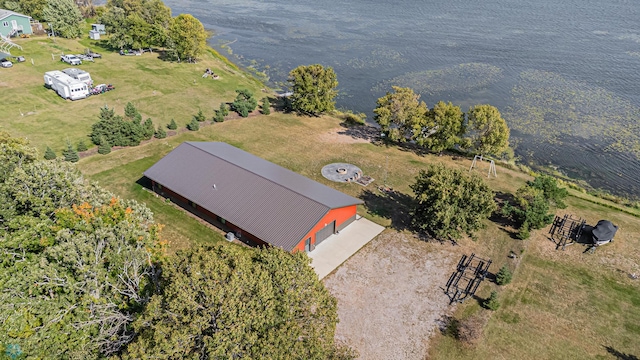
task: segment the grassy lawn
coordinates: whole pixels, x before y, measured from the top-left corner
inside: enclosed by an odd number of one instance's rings
[[[512,238],[513,229],[488,221],[487,228],[479,233],[477,241],[462,240],[457,248],[446,245],[446,250],[492,258],[494,263],[489,271],[496,272],[504,263],[517,270],[513,283],[499,289],[502,307],[490,317],[482,341],[474,348],[467,348],[447,335],[437,335],[430,346],[431,357],[441,359],[611,358],[616,353],[640,356],[640,281],[628,278],[629,273],[640,273],[640,223],[637,209],[629,209],[573,190],[564,211],[585,218],[591,225],[600,219],[608,219],[621,226],[615,241],[589,256],[579,244],[558,252],[546,238],[544,230],[535,232],[530,240],[520,241]],[[309,118],[273,112],[270,116],[257,116],[204,126],[197,132],[186,132],[160,140],[153,140],[138,147],[116,150],[107,156],[95,155],[81,159],[77,166],[85,176],[120,196],[144,202],[154,213],[156,221],[166,225],[163,233],[173,251],[199,243],[222,240],[222,234],[144,189],[140,182],[143,171],[184,141],[223,141],[363,200],[366,204],[357,210],[360,214],[380,224],[406,232],[412,194],[409,186],[419,171],[431,163],[442,162],[448,166],[469,169],[472,160],[463,157],[424,155],[394,146],[376,145],[362,139],[356,129],[347,127],[334,117]],[[60,152],[67,138],[73,142],[86,138],[101,106],[114,106],[121,114],[127,101],[133,102],[145,117],[151,117],[156,124],[167,124],[173,117],[182,128],[200,107],[210,119],[220,102],[233,100],[236,88],[247,87],[260,96],[261,84],[209,53],[200,64],[179,64],[159,61],[156,54],[126,57],[107,52],[91,40],[74,41],[33,38],[18,40],[29,62],[0,70],[0,95],[4,99],[0,115],[0,130],[27,137],[42,151],[48,145]],[[57,57],[52,61],[51,54],[78,52],[89,46],[105,58],[80,66],[91,73],[96,83],[114,83],[116,91],[74,102],[62,100],[53,91],[44,89],[42,76],[45,71],[64,68]],[[377,181],[365,188],[355,184],[329,182],[321,176],[321,167],[332,162],[352,162]],[[496,192],[512,193],[531,178],[527,174],[498,167],[498,177],[486,180]],[[482,311],[477,301],[471,300],[458,307],[454,315],[460,319]],[[202,79],[200,75],[207,66],[222,76],[220,80]],[[479,298],[486,297],[496,285],[486,282],[478,292]],[[388,195],[376,189],[384,183],[396,191]],[[523,255],[514,261],[506,256],[512,251]],[[481,164],[478,173],[485,176],[487,164]]]
[[[16,39],[15,42],[23,47],[24,51],[14,50],[12,55],[24,55],[27,62],[14,64],[12,68],[0,68],[0,97],[2,101],[0,112],[0,130],[8,131],[15,136],[27,137],[43,154],[47,145],[59,154],[68,138],[73,144],[82,139],[89,143],[87,136],[99,113],[99,108],[105,106],[114,107],[121,115],[127,102],[133,102],[146,120],[150,116],[156,125],[167,124],[173,117],[180,127],[184,127],[201,108],[209,119],[222,101],[231,101],[235,96],[235,88],[249,88],[260,98],[262,85],[212,53],[206,53],[198,64],[174,63],[158,60],[159,53],[146,53],[141,56],[123,56],[100,47],[100,41],[84,40],[51,39],[44,37],[35,37],[30,39]],[[110,83],[117,87],[115,91],[77,101],[63,100],[52,90],[45,89],[43,76],[46,71],[61,70],[71,66],[60,61],[60,53],[82,53],[87,46],[104,57],[93,62],[84,62],[78,67],[89,72],[95,83]],[[200,77],[206,68],[210,68],[221,77],[218,81]]]

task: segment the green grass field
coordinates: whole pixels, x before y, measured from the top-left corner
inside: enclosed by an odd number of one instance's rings
[[[534,232],[528,241],[514,240],[513,229],[489,221],[476,242],[466,238],[454,250],[460,253],[474,253],[494,259],[493,272],[505,263],[517,269],[512,284],[499,288],[487,281],[478,292],[479,298],[487,297],[492,289],[499,289],[502,307],[491,315],[481,340],[476,347],[466,347],[450,336],[437,334],[431,341],[430,359],[539,359],[632,358],[640,355],[640,280],[631,280],[627,274],[640,272],[640,223],[636,211],[573,191],[567,209],[561,210],[584,218],[592,224],[601,219],[608,219],[621,226],[616,241],[599,249],[595,254],[583,254],[584,247],[577,244],[559,252],[547,238],[544,230]],[[157,221],[165,225],[163,233],[173,251],[201,243],[222,240],[222,234],[147,191],[138,182],[147,168],[184,141],[224,141],[308,177],[364,200],[358,212],[380,224],[404,231],[409,218],[407,203],[411,196],[410,185],[419,171],[431,163],[442,162],[449,166],[469,169],[471,160],[463,157],[423,155],[393,146],[376,145],[358,138],[355,131],[332,117],[307,118],[290,114],[274,113],[205,126],[199,132],[186,132],[160,140],[156,139],[137,147],[117,150],[108,155],[94,155],[82,159],[77,166],[88,179],[96,181],[119,196],[143,202],[152,210]],[[231,101],[236,87],[248,87],[258,93],[261,85],[224,62],[208,54],[200,64],[180,64],[161,62],[153,53],[137,57],[122,57],[102,51],[106,58],[81,67],[91,72],[96,81],[116,84],[117,91],[75,102],[65,101],[42,86],[42,72],[63,67],[58,60],[51,60],[51,52],[79,52],[90,43],[87,39],[81,42],[36,38],[21,41],[28,59],[34,57],[35,64],[16,64],[13,69],[0,69],[0,94],[4,100],[0,115],[0,130],[27,137],[42,151],[47,144],[60,151],[67,137],[74,142],[85,137],[101,106],[115,106],[120,113],[128,100],[158,124],[167,124],[172,117],[183,127],[200,106],[210,118],[221,101]],[[321,176],[320,169],[330,162],[354,163],[377,181],[365,188],[355,184],[332,183]],[[498,167],[498,178],[486,180],[495,191],[513,192],[531,178],[523,173]],[[483,311],[474,299],[457,307],[454,317],[461,319]],[[201,79],[200,75],[207,66],[222,75],[222,80]],[[384,183],[398,192],[392,196],[386,195],[375,188]],[[524,255],[515,261],[507,257],[510,251]],[[483,167],[478,173],[487,174]]]
[[[99,108],[105,106],[114,107],[121,115],[127,102],[132,102],[140,111],[144,119],[150,117],[156,125],[166,124],[173,118],[183,128],[201,108],[210,120],[221,101],[233,101],[237,88],[249,88],[260,98],[262,85],[221,58],[214,56],[215,52],[205,54],[199,64],[173,63],[158,60],[159,53],[146,53],[141,56],[123,56],[100,47],[100,42],[87,39],[79,41],[58,38],[54,40],[44,37],[36,37],[29,39],[18,39],[14,41],[25,50],[14,50],[12,55],[24,55],[27,62],[14,64],[12,68],[0,68],[0,96],[2,103],[0,110],[0,130],[8,131],[15,136],[27,137],[43,153],[47,145],[59,153],[64,148],[67,138],[74,144],[83,139],[90,144],[87,136],[99,113]],[[60,54],[82,53],[86,47],[100,53],[103,57],[92,62],[84,62],[79,68],[88,71],[96,84],[109,83],[115,86],[117,90],[77,101],[63,100],[53,90],[45,89],[43,77],[46,71],[61,70],[71,66],[60,61]],[[219,80],[200,77],[206,68],[210,68],[220,76]]]

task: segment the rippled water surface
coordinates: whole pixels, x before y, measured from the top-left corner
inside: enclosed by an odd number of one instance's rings
[[[177,13],[192,13],[217,34],[209,42],[234,61],[267,73],[273,85],[283,82],[289,70],[301,64],[319,63],[334,67],[340,83],[339,106],[371,114],[376,100],[394,85],[410,86],[420,93],[430,107],[439,100],[452,101],[466,109],[473,104],[488,103],[498,106],[512,128],[516,154],[540,164],[557,166],[564,173],[587,180],[591,185],[604,188],[616,193],[640,196],[640,127],[638,123],[640,108],[640,2],[628,0],[541,0],[537,1],[505,0],[483,1],[455,0],[435,2],[426,0],[298,0],[294,1],[256,0],[168,0],[167,4]]]

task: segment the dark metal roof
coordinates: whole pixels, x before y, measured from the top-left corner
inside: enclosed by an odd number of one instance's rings
[[[223,218],[265,241],[275,246],[291,251],[330,209],[338,208],[362,203],[362,201],[345,194],[225,143],[217,142],[184,142],[146,171],[145,176],[195,203],[199,206]]]

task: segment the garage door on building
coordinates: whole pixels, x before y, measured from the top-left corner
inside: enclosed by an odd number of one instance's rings
[[[335,231],[336,222],[334,219],[334,221],[325,226],[325,227],[317,232],[316,233],[316,239],[315,243],[316,247],[318,245],[324,240],[336,232]]]

